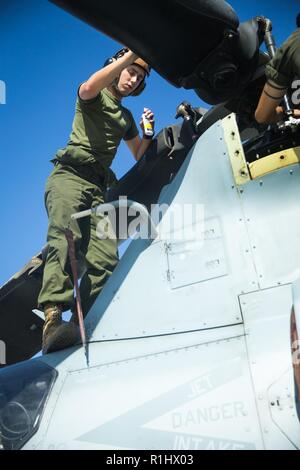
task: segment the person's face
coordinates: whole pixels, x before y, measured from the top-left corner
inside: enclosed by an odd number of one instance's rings
[[[137,65],[133,64],[122,71],[119,79],[118,86],[119,91],[123,96],[127,96],[131,94],[141,83],[145,77],[145,73],[142,68]]]

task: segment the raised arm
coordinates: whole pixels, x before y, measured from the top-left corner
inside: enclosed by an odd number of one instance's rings
[[[102,90],[108,86],[119,76],[123,69],[124,69],[133,63],[138,57],[138,56],[131,51],[127,51],[122,57],[96,72],[85,82],[80,86],[79,93],[80,98],[84,100],[88,100],[93,98],[97,96],[100,92]]]

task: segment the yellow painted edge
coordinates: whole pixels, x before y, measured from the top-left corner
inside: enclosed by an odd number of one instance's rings
[[[246,183],[251,180],[251,179],[247,163],[245,157],[244,151],[240,137],[239,130],[237,125],[235,113],[233,113],[225,117],[222,121],[222,125],[224,132],[224,136],[232,169],[235,182],[238,185],[242,185]]]
[[[249,164],[249,169],[252,180],[270,173],[294,164],[300,164],[300,147],[296,147],[285,150],[280,151],[257,160]]]

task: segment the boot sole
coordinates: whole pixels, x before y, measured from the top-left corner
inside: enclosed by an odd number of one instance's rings
[[[45,354],[61,350],[73,346],[78,342],[80,337],[78,327],[73,323],[69,322],[61,325],[50,335],[49,339],[43,347],[43,354]]]

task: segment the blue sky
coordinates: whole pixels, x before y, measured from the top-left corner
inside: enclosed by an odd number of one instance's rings
[[[0,0],[0,79],[6,83],[6,105],[0,105],[0,157],[1,161],[0,210],[1,221],[0,242],[0,285],[4,283],[17,271],[46,243],[47,219],[43,200],[45,182],[52,169],[50,161],[57,149],[65,145],[71,129],[77,86],[102,66],[104,60],[120,48],[118,44],[45,0]],[[125,99],[124,104],[130,108],[138,122],[144,106],[152,108],[156,116],[156,130],[174,122],[175,108],[183,100],[187,100],[197,107],[203,105],[194,92],[176,89],[153,72],[146,90],[140,97]],[[300,10],[299,0],[252,0],[247,2],[232,0],[231,4],[242,22],[260,13],[273,19],[275,39],[279,45],[295,28],[295,16]],[[112,167],[120,178],[135,162],[126,147],[122,144]]]

